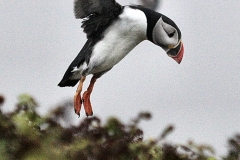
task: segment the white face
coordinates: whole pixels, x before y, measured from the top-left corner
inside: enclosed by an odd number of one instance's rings
[[[178,32],[174,27],[168,24],[163,21],[162,17],[161,17],[156,24],[153,30],[153,42],[157,45],[161,46],[166,52],[172,48],[176,47],[179,43]]]

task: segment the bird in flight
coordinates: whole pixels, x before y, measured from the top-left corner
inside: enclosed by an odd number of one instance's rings
[[[70,86],[74,86],[79,82],[74,98],[74,109],[76,114],[80,116],[80,113],[82,102],[87,116],[93,115],[93,113],[90,98],[96,80],[109,70],[120,61],[136,46],[141,42],[145,40],[149,40],[156,45],[161,47],[165,51],[167,55],[174,59],[179,65],[183,57],[184,49],[181,39],[181,33],[178,27],[171,19],[164,15],[139,5],[133,5],[123,6],[119,4],[114,0],[74,0],[74,14],[77,19],[83,19],[81,27],[82,27],[87,36],[87,40],[80,52],[72,62],[66,71],[58,86],[63,87]],[[91,74],[93,75],[86,91],[85,91],[81,97],[82,88],[86,77]]]

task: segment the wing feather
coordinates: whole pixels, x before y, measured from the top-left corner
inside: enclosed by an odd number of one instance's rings
[[[81,19],[87,17],[92,14],[101,14],[105,12],[110,12],[115,10],[115,9],[120,7],[120,5],[114,0],[75,0],[74,3],[74,12],[75,16],[77,19]]]
[[[81,26],[86,34],[87,34],[87,38],[92,38],[94,34],[94,36],[100,36],[106,27],[115,19],[116,19],[121,12],[123,7],[113,0],[75,0],[74,3],[74,10],[75,16],[78,20],[79,17],[80,19],[84,18],[84,19]]]

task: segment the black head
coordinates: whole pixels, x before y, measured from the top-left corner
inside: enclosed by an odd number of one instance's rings
[[[144,12],[146,16],[147,20],[147,37],[150,41],[164,49],[169,56],[179,63],[181,62],[183,56],[184,50],[183,45],[181,41],[181,32],[178,27],[171,19],[166,16],[162,14],[142,6],[130,6],[133,8],[138,9]]]

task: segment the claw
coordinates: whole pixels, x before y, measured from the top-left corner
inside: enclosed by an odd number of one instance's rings
[[[80,118],[80,111],[78,114],[75,109],[75,113],[79,116],[77,117]]]
[[[74,110],[77,115],[78,115],[78,119],[80,116],[80,112],[78,113],[77,114],[75,109]]]

